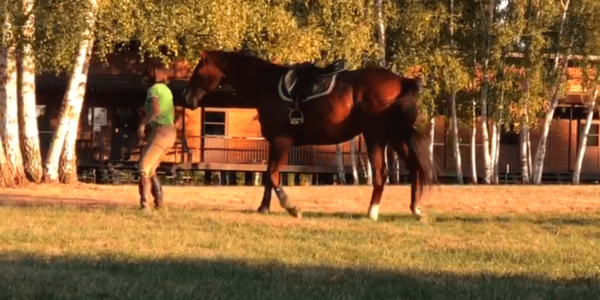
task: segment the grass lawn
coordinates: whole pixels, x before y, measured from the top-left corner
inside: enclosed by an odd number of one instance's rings
[[[434,190],[425,200],[424,210],[429,216],[428,223],[416,222],[409,214],[409,188],[404,186],[387,187],[382,200],[379,221],[371,221],[366,215],[371,187],[287,187],[286,192],[303,208],[305,218],[297,220],[284,213],[273,196],[272,214],[264,216],[255,213],[263,189],[252,187],[165,187],[167,211],[145,213],[137,210],[137,187],[81,185],[73,187],[34,186],[24,189],[0,189],[0,299],[600,299],[600,186],[476,187],[443,187]]]

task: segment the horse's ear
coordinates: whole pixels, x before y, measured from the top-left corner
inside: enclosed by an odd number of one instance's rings
[[[202,51],[201,50],[200,55],[202,58],[206,58],[207,56],[207,55],[206,51]]]

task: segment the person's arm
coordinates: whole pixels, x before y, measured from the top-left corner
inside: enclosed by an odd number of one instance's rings
[[[151,111],[146,113],[146,115],[142,120],[140,124],[140,126],[145,126],[154,120],[160,113],[160,107],[158,102],[158,98],[155,96],[151,96],[150,101],[149,99],[151,106]]]
[[[151,95],[149,99],[151,105],[150,106],[150,111],[146,113],[144,117],[140,123],[138,129],[138,135],[143,138],[145,135],[144,130],[145,132],[145,126],[154,120],[160,113],[160,107],[158,101],[158,96],[154,95]]]

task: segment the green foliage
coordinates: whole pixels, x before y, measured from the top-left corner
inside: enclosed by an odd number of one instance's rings
[[[82,34],[86,26],[85,12],[90,9],[89,0],[38,0],[36,4],[35,12],[36,31],[34,47],[36,59],[36,72],[57,72],[69,70],[74,61],[75,54],[81,40]]]
[[[454,12],[449,11],[451,0],[383,0],[383,14],[387,40],[386,49],[379,49],[376,38],[374,1],[352,0],[171,0],[100,0],[96,17],[96,57],[102,59],[133,39],[140,43],[140,56],[160,57],[166,61],[182,58],[192,62],[197,60],[201,51],[213,49],[236,50],[244,49],[253,50],[261,57],[281,63],[294,63],[309,60],[322,64],[341,58],[347,59],[351,69],[379,61],[384,50],[389,67],[409,76],[420,76],[423,80],[422,102],[425,113],[433,113],[441,100],[453,90],[459,91],[457,101],[458,114],[466,124],[470,122],[473,96],[479,93],[481,74],[485,64],[491,73],[488,97],[488,110],[492,117],[507,124],[521,122],[525,110],[531,114],[530,120],[545,109],[549,90],[556,83],[558,71],[545,56],[551,53],[563,53],[568,49],[583,55],[599,55],[600,41],[598,0],[573,0],[568,11],[563,34],[559,36],[562,8],[559,0],[494,0],[494,20],[489,22],[489,0],[454,0]],[[85,13],[90,7],[89,0],[37,0],[35,8],[36,27],[35,48],[39,72],[70,70],[74,54],[86,25]],[[2,11],[11,8],[8,13],[17,28],[25,19],[15,0],[2,2]],[[523,58],[511,57],[516,53]]]

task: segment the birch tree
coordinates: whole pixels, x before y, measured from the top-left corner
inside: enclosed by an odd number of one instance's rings
[[[589,0],[584,0],[577,2],[578,14],[576,30],[581,35],[575,46],[580,51],[584,58],[579,64],[582,73],[581,86],[584,93],[581,97],[586,109],[586,119],[584,128],[579,139],[579,147],[572,179],[574,184],[579,184],[582,168],[583,161],[585,156],[588,136],[593,120],[593,114],[598,108],[598,94],[600,86],[600,62],[597,58],[600,54],[600,2]]]
[[[518,65],[523,71],[518,73],[521,77],[520,89],[518,98],[512,107],[511,113],[514,125],[519,129],[519,142],[521,169],[521,177],[523,183],[530,183],[533,173],[531,153],[530,130],[535,121],[537,113],[543,109],[546,97],[545,62],[545,57],[547,46],[547,39],[545,35],[551,25],[554,14],[551,6],[545,1],[526,0],[523,4],[524,29],[518,48],[524,55],[522,63]]]
[[[3,144],[3,150],[5,162],[1,165],[6,165],[7,171],[10,177],[14,178],[15,184],[20,184],[27,181],[24,170],[19,138],[17,87],[16,39],[13,24],[14,18],[8,5],[15,5],[12,2],[4,1],[2,9],[2,43],[0,51],[0,134]]]
[[[576,162],[573,174],[573,178],[572,180],[575,185],[580,183],[581,170],[587,147],[587,140],[590,129],[593,122],[593,115],[597,108],[598,89],[600,82],[600,65],[595,64],[594,73],[593,78],[588,78],[582,81],[583,88],[586,95],[581,97],[586,109],[586,117],[584,126],[579,139],[579,148],[577,152]],[[588,65],[583,65],[584,68],[582,73],[584,77],[590,77],[587,74],[589,69]]]
[[[357,166],[357,150],[356,146],[355,139],[349,140],[350,146],[351,165],[352,169],[353,181],[354,185],[358,185],[359,183],[359,178]]]
[[[450,116],[453,154],[456,166],[456,174],[459,184],[464,184],[462,169],[462,159],[460,149],[460,140],[458,132],[458,119],[456,106],[457,84],[455,83],[453,78],[451,78],[450,85],[450,97],[449,95]],[[455,13],[454,6],[455,2],[454,0],[450,0],[449,9],[449,21],[448,23],[450,35],[450,46],[455,50]]]
[[[35,77],[36,71],[34,50],[35,28],[34,0],[22,0],[21,6],[24,19],[21,32],[19,50],[19,66],[18,70],[19,74],[18,79],[19,95],[18,97],[20,105],[19,116],[21,128],[20,135],[21,141],[20,145],[22,149],[24,167],[31,180],[37,183],[41,181],[43,173],[38,130],[36,107],[36,94]]]
[[[8,163],[6,155],[4,148],[4,143],[0,141],[0,188],[13,187],[15,183],[14,180],[14,176],[12,176],[12,169],[11,171],[10,166]]]
[[[560,98],[566,93],[566,74],[568,66],[568,62],[571,58],[572,48],[575,41],[576,33],[565,29],[570,16],[577,18],[570,9],[571,5],[571,0],[560,0],[560,16],[557,20],[558,25],[558,29],[555,35],[556,36],[553,47],[555,49],[553,61],[548,78],[550,102],[548,106],[542,127],[539,141],[533,163],[533,183],[540,184],[541,182],[547,145],[548,135],[555,111],[558,105]]]
[[[68,183],[73,181],[73,164],[72,160],[77,158],[74,153],[74,146],[77,135],[77,130],[86,89],[87,75],[94,38],[93,34],[97,9],[97,4],[96,0],[90,0],[89,5],[85,14],[85,26],[81,33],[79,40],[79,44],[72,69],[70,73],[66,91],[59,115],[59,122],[56,130],[53,136],[47,156],[44,174],[46,182],[56,182],[59,178],[59,166],[61,155],[67,160],[62,163],[63,179],[67,179]]]
[[[452,9],[448,9],[449,2],[442,6],[440,2],[426,1],[406,1],[391,3],[387,9],[387,43],[386,48],[390,58],[390,63],[395,65],[398,70],[403,70],[405,74],[411,74],[425,79],[420,97],[422,113],[429,117],[430,129],[430,149],[433,149],[434,126],[438,103],[443,98],[453,100],[452,91],[461,90],[468,82],[468,74],[465,70],[464,63],[452,41],[453,34],[448,29],[451,23],[454,31],[454,17],[450,17]],[[451,117],[451,124],[456,123],[456,135],[451,134],[456,164],[456,174],[458,182],[463,183],[462,168],[459,145],[458,132],[458,120]],[[451,108],[451,115],[458,115],[457,107],[447,103]]]

